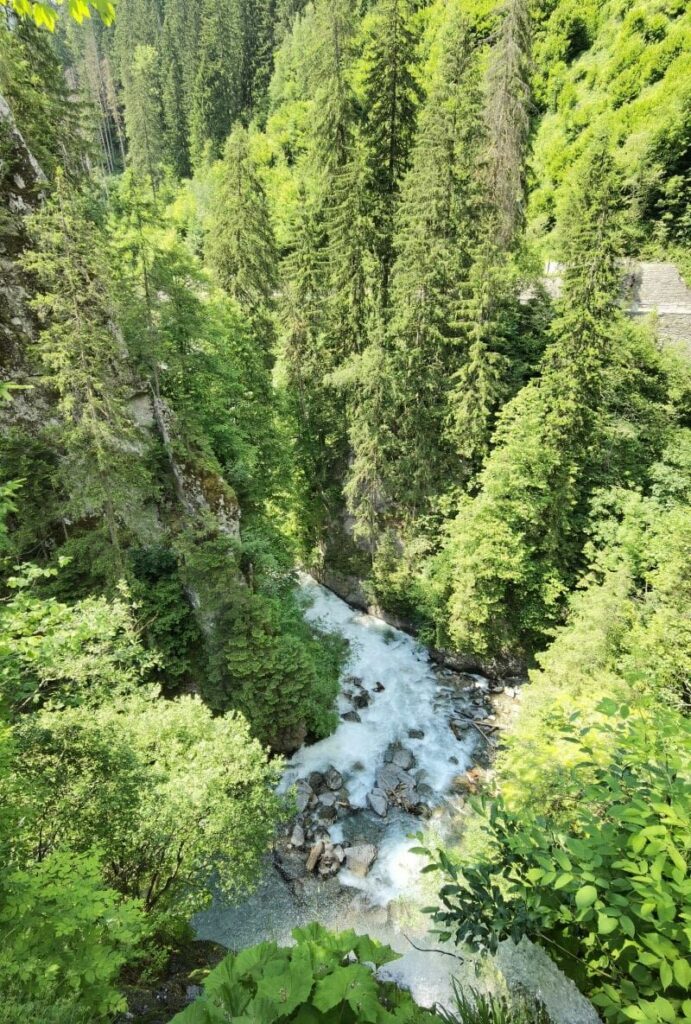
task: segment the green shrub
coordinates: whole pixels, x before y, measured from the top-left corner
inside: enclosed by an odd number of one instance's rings
[[[430,1024],[439,1019],[435,1014],[416,1006],[410,995],[393,984],[377,980],[372,969],[397,959],[399,955],[390,948],[356,932],[331,933],[318,924],[293,930],[296,946],[283,948],[270,941],[227,956],[208,976],[203,996],[175,1017],[173,1024],[219,1024],[230,1019],[265,1024],[277,1022],[300,1022],[304,1024],[355,1024],[359,1022]]]
[[[123,965],[133,958],[146,932],[143,911],[137,901],[124,902],[119,894],[103,884],[98,858],[92,854],[82,855],[54,853],[28,870],[16,870],[3,876],[0,894],[0,990],[11,997],[9,1002],[24,1003],[24,1016],[14,1016],[14,1022],[34,1020],[44,1024],[92,1019],[124,1008],[124,1001],[116,986],[118,975]],[[32,1015],[28,1008],[34,999],[56,1004],[50,1016]],[[0,1005],[0,1022],[13,1022],[12,1012]]]
[[[686,873],[691,844],[691,723],[676,712],[630,715],[628,707],[604,700],[597,709],[610,719],[596,728],[579,729],[577,715],[564,730],[566,739],[574,744],[582,758],[571,778],[573,802],[568,827],[561,828],[542,816],[510,812],[501,800],[476,806],[485,817],[491,847],[483,862],[458,868],[442,850],[428,869],[443,871],[449,879],[440,892],[442,906],[433,916],[448,934],[479,949],[494,950],[499,940],[527,935],[544,944],[549,953],[591,998],[611,1024],[691,1020],[691,1000],[686,998],[691,984],[690,953],[691,880]],[[597,749],[600,732],[607,733],[612,757],[603,765]]]

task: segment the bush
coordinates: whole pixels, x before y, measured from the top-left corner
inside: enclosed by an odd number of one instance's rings
[[[210,899],[212,881],[229,894],[254,884],[281,810],[273,789],[280,771],[280,762],[269,763],[259,743],[250,737],[247,723],[239,716],[213,717],[198,699],[187,697],[172,702],[136,694],[101,708],[68,708],[62,711],[43,711],[28,717],[16,728],[17,754],[6,787],[23,820],[14,838],[15,856],[42,858],[58,848],[82,852],[100,849],[106,882],[127,897],[138,898],[167,930],[172,920],[190,916]]]
[[[355,1024],[359,1022],[431,1024],[439,1019],[435,1014],[416,1006],[410,995],[393,984],[379,981],[371,970],[399,958],[391,948],[352,931],[334,934],[314,923],[292,932],[297,944],[289,948],[278,947],[274,942],[266,942],[227,957],[208,975],[203,996],[175,1017],[172,1024],[217,1024],[230,1019],[272,1024],[276,1022],[332,1022],[336,1024]]]
[[[102,882],[100,865],[96,856],[55,853],[28,870],[16,870],[3,876],[0,894],[0,987],[5,1005],[0,1007],[0,1022],[39,1021],[43,1024],[87,1021],[124,1008],[124,1001],[115,986],[121,967],[133,957],[146,932],[142,907],[134,901],[125,902]],[[32,1014],[29,1009],[32,1000],[45,1001],[45,1008],[54,1003],[50,1013]],[[5,992],[10,1002],[23,1003],[23,1015],[14,1015],[7,1005]]]
[[[440,851],[429,869],[442,870],[450,879],[440,892],[442,904],[433,917],[450,934],[478,949],[494,950],[499,940],[526,935],[544,944],[551,955],[593,1000],[611,1024],[691,1020],[691,1000],[685,998],[691,985],[689,918],[691,914],[691,881],[686,874],[691,842],[691,723],[675,712],[630,715],[628,707],[604,700],[597,709],[608,720],[597,727],[579,730],[576,714],[564,735],[580,752],[580,762],[572,776],[573,800],[569,826],[559,830],[551,819],[510,812],[501,800],[476,805],[485,818],[491,849],[483,862],[459,869]],[[612,759],[601,764],[599,733],[607,733]]]

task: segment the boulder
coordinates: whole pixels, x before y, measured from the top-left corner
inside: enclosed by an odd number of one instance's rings
[[[351,710],[341,715],[343,721],[358,723],[361,722],[361,718],[357,711]]]
[[[374,692],[378,693],[382,692],[386,689],[385,688],[384,684],[379,681],[377,681],[374,686]]]
[[[299,749],[304,743],[307,737],[307,727],[305,723],[298,723],[297,725],[280,730],[272,739],[270,745],[273,752],[279,754],[290,755]]]
[[[367,796],[367,804],[375,813],[381,817],[385,817],[388,810],[388,800],[385,792],[375,787]]]
[[[339,871],[342,861],[336,851],[336,847],[330,844],[327,844],[319,860],[318,871],[319,875],[324,878],[331,877]]]
[[[304,829],[300,823],[296,823],[291,833],[290,842],[291,846],[298,849],[303,847],[305,842],[305,834]]]
[[[313,792],[320,793],[326,786],[325,780],[323,774],[315,771],[310,774],[307,781]]]
[[[318,796],[319,808],[324,806],[329,807],[334,807],[338,798],[334,792],[330,790],[326,790]]]
[[[423,730],[419,729],[409,729],[408,732],[408,737],[412,739],[420,739],[424,738],[425,734]]]
[[[340,790],[343,785],[343,778],[340,772],[333,766],[329,766],[324,776],[325,783],[329,790],[334,791]]]
[[[389,763],[382,766],[376,773],[376,787],[384,792],[388,796],[393,796],[400,787],[407,787],[412,781],[406,772],[398,766]]]
[[[377,847],[373,844],[368,843],[364,843],[346,848],[344,852],[346,866],[351,872],[359,877],[365,877],[369,872],[377,857],[378,853]]]
[[[355,708],[360,709],[368,708],[372,700],[371,695],[365,690],[361,690],[354,696],[353,701]]]
[[[411,751],[406,748],[399,747],[393,752],[392,763],[405,771],[409,770],[415,765],[415,758]]]
[[[325,848],[325,843],[321,840],[314,844],[310,851],[305,867],[306,872],[310,873],[314,871]]]
[[[296,807],[299,814],[303,813],[307,809],[314,794],[306,780],[299,780],[296,784]]]

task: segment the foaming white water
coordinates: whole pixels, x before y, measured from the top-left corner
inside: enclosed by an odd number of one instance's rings
[[[301,748],[288,763],[284,779],[285,786],[313,771],[321,771],[333,764],[346,778],[351,804],[356,807],[365,807],[367,793],[374,787],[376,772],[383,765],[385,751],[392,743],[400,742],[416,756],[416,771],[425,771],[425,781],[438,794],[444,794],[453,778],[469,760],[470,744],[459,744],[450,732],[448,723],[449,695],[440,686],[425,649],[408,635],[389,626],[380,619],[354,609],[306,575],[301,580],[303,589],[312,602],[305,617],[325,632],[341,634],[349,643],[349,654],[343,675],[356,677],[369,695],[371,703],[358,711],[361,722],[342,721],[331,736],[310,746]],[[338,710],[344,712],[352,708],[350,701],[341,693]],[[409,737],[410,730],[423,732],[422,738]]]
[[[397,929],[381,922],[383,910],[400,896],[414,905],[428,902],[419,891],[421,859],[410,851],[415,842],[409,836],[430,823],[391,806],[385,818],[380,818],[367,808],[367,797],[383,764],[388,746],[398,743],[414,754],[415,762],[410,774],[430,787],[429,801],[443,806],[434,826],[436,833],[444,828],[443,799],[454,776],[467,767],[474,742],[473,733],[460,743],[449,727],[453,690],[442,685],[424,648],[411,637],[371,615],[357,611],[306,575],[300,584],[310,603],[304,616],[326,633],[342,635],[350,645],[337,707],[341,714],[353,709],[352,696],[367,691],[369,706],[357,708],[360,722],[341,721],[332,736],[300,749],[288,762],[280,788],[287,790],[297,779],[333,766],[343,775],[353,813],[328,825],[331,842],[346,845],[365,841],[376,844],[379,856],[364,879],[345,869],[326,883],[314,877],[292,889],[270,868],[258,891],[247,902],[231,907],[217,904],[196,918],[197,933],[236,948],[270,937],[286,942],[293,927],[313,919],[335,928],[351,926],[376,933],[400,949]]]

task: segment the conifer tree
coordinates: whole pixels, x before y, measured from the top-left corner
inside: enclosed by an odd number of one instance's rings
[[[192,102],[191,126],[191,149],[193,161],[199,161],[206,142],[211,142],[213,155],[220,155],[225,140],[242,110],[242,94],[244,52],[242,12],[239,0],[203,0],[200,16],[199,47]]]
[[[134,52],[131,69],[125,84],[125,118],[129,147],[129,163],[136,172],[147,177],[155,190],[161,175],[161,167],[165,152],[165,140],[161,99],[160,66],[156,50],[150,46],[138,45]]]
[[[489,137],[488,185],[496,210],[499,242],[506,247],[511,243],[520,225],[524,205],[525,177],[524,166],[530,127],[531,89],[530,85],[532,25],[527,0],[507,0],[503,10],[498,39],[492,50],[488,74],[486,115]]]
[[[211,226],[206,240],[206,253],[220,283],[250,317],[262,336],[268,354],[273,331],[270,319],[276,276],[276,250],[263,187],[257,173],[250,150],[250,135],[246,128],[236,124],[225,146],[219,181],[212,208]]]
[[[412,26],[413,4],[408,0],[379,0],[369,21],[363,56],[364,130],[369,171],[368,194],[373,207],[376,252],[380,265],[381,305],[387,307],[389,276],[393,257],[393,237],[394,215],[400,184],[408,168],[415,134],[416,114],[420,92],[415,76],[417,38]]]
[[[71,519],[96,518],[104,523],[112,549],[116,573],[121,571],[121,533],[123,526],[135,532],[146,519],[140,508],[148,492],[145,465],[132,455],[140,450],[141,440],[130,417],[127,404],[130,391],[124,345],[115,328],[117,310],[108,268],[113,257],[92,217],[89,199],[71,190],[59,176],[54,196],[31,220],[30,231],[35,248],[24,256],[24,266],[34,274],[39,288],[34,303],[42,324],[36,350],[47,378],[58,394],[59,441],[65,452],[64,469],[69,502],[65,514]]]
[[[558,615],[562,596],[577,572],[594,473],[593,463],[600,412],[614,398],[605,394],[602,385],[608,363],[628,357],[621,353],[621,314],[617,313],[621,243],[621,182],[604,145],[589,160],[565,220],[569,264],[561,313],[552,326],[552,342],[545,354],[540,379],[531,381],[501,413],[493,450],[482,473],[477,497],[463,505],[453,529],[447,555],[453,566],[449,609],[451,638],[462,648],[499,652],[533,649]]]
[[[391,514],[418,515],[457,471],[457,458],[445,436],[448,390],[465,352],[459,340],[457,313],[462,284],[467,277],[476,240],[479,181],[478,161],[483,137],[476,114],[480,106],[479,61],[466,21],[459,9],[453,8],[443,29],[437,74],[421,112],[411,167],[403,183],[395,238],[396,260],[393,268],[391,294],[392,308],[386,343],[391,355],[387,362],[392,378],[387,423],[381,423],[380,432],[390,440],[386,487]]]

